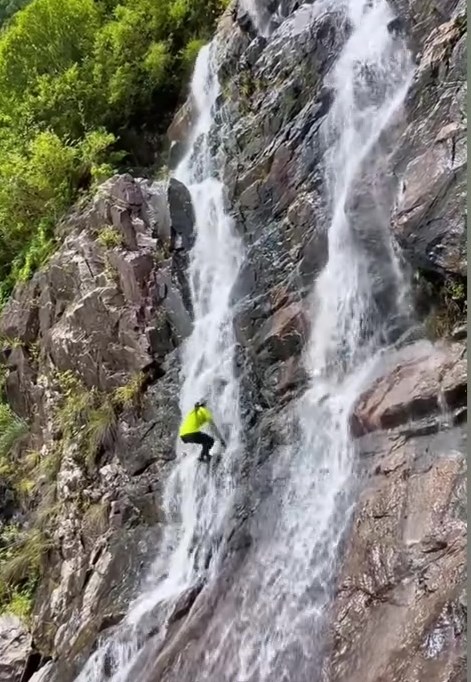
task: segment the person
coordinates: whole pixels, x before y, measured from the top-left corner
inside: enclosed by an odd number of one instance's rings
[[[206,401],[202,400],[196,402],[193,408],[182,421],[179,432],[179,436],[184,443],[191,443],[200,444],[202,447],[198,460],[204,462],[208,462],[211,460],[210,451],[214,443],[214,438],[200,430],[203,425],[208,423],[224,447],[225,443],[218,430],[214,422],[212,414],[206,405]]]

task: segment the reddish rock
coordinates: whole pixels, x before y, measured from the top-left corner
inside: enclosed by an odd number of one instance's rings
[[[380,429],[389,429],[416,419],[439,413],[444,408],[453,409],[465,403],[466,395],[467,366],[464,346],[460,344],[430,346],[419,343],[416,347],[416,352],[408,346],[398,353],[396,367],[377,379],[369,389],[360,397],[353,414],[351,424],[354,435],[358,436]]]
[[[278,360],[285,360],[294,355],[298,354],[301,350],[304,344],[309,328],[305,313],[301,304],[294,302],[276,311],[266,322],[265,322],[254,340],[254,347],[257,353],[264,352]]]
[[[371,465],[376,473],[360,497],[345,554],[332,615],[330,650],[324,672],[329,682],[441,682],[462,679],[465,647],[465,605],[463,601],[466,564],[466,521],[459,507],[465,505],[465,437],[456,428],[449,432],[400,441],[395,434],[375,434],[376,454]]]

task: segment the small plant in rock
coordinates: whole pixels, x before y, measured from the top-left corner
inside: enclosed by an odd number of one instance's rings
[[[121,247],[123,244],[123,237],[114,227],[110,226],[104,226],[99,232],[97,239],[98,243],[105,248],[110,248]]]
[[[46,553],[51,546],[51,542],[41,530],[34,528],[23,534],[17,526],[12,525],[4,528],[0,536],[0,613],[5,612],[14,614],[27,622],[32,610],[36,586],[40,576]]]
[[[0,606],[0,613],[4,613],[14,615],[27,624],[29,623],[34,603],[35,583],[27,584],[21,588],[15,589],[11,592],[7,592],[3,605]],[[0,594],[0,605],[1,603],[1,592]]]
[[[7,404],[0,403],[0,461],[9,456],[14,447],[28,432],[28,426],[26,422],[15,414]]]
[[[5,388],[5,386],[9,371],[4,365],[0,365],[0,399],[1,401]]]
[[[34,519],[34,524],[36,528],[43,532],[49,531],[54,525],[62,508],[61,503],[55,500],[55,486],[48,489],[43,498],[40,505],[36,511]]]
[[[145,377],[143,373],[139,372],[133,376],[127,384],[114,390],[113,399],[114,404],[121,408],[128,407],[132,407],[137,405],[144,385]]]
[[[165,181],[169,179],[170,175],[170,171],[167,165],[163,165],[157,170],[156,175],[156,180],[161,181]]]
[[[86,442],[86,461],[88,465],[93,464],[96,455],[100,448],[105,447],[113,442],[116,428],[116,415],[114,407],[110,400],[106,399],[99,407],[90,411],[87,421],[85,438]]]
[[[434,307],[425,320],[425,327],[427,336],[433,340],[445,337],[450,335],[454,327],[465,319],[467,311],[467,306],[466,291],[464,282],[459,280],[449,278],[440,286],[432,286],[433,296],[436,302]]]
[[[38,360],[40,355],[41,348],[39,342],[31,342],[28,346],[28,352],[31,359],[36,364]]]
[[[5,351],[12,350],[16,348],[19,348],[23,346],[22,340],[18,337],[11,337],[4,335],[0,335],[0,351]]]
[[[83,532],[87,538],[94,540],[101,536],[106,530],[108,526],[108,503],[102,502],[92,503],[85,511],[83,517]]]
[[[155,263],[159,265],[164,262],[169,258],[170,252],[169,245],[163,244],[154,251],[153,255]]]
[[[117,286],[119,286],[119,275],[118,271],[114,265],[110,261],[106,253],[105,258],[105,265],[104,272],[106,277]]]
[[[63,395],[63,402],[57,414],[58,423],[62,433],[63,441],[58,447],[62,451],[64,445],[72,441],[79,445],[80,454],[87,466],[91,466],[94,462],[97,454],[102,447],[110,446],[115,435],[116,419],[115,408],[117,404],[112,397],[106,395],[95,388],[89,389],[71,371],[62,373],[59,377],[59,382]],[[60,465],[60,454],[50,463]]]
[[[38,467],[40,475],[43,475],[46,481],[51,482],[56,480],[60,469],[62,458],[62,442],[58,440],[50,449],[45,456],[42,457]]]
[[[92,408],[95,397],[95,391],[87,389],[76,375],[70,371],[66,371],[58,375],[59,386],[63,395],[63,403],[58,413],[58,419],[59,425],[66,440],[77,435],[77,431],[80,424],[86,417]]]
[[[29,582],[34,582],[38,577],[40,573],[45,555],[52,545],[51,540],[40,529],[34,528],[25,533],[20,533],[14,541],[7,544],[4,548],[0,550],[0,583],[12,591],[16,588],[21,586]],[[5,538],[2,534],[2,542]]]

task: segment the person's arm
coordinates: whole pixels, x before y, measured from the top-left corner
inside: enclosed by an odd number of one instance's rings
[[[225,441],[215,423],[214,420],[212,413],[208,410],[208,420],[210,424],[211,428],[215,435],[222,444],[225,448],[227,446],[226,445]]]

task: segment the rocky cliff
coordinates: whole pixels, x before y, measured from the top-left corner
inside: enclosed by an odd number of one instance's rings
[[[62,660],[61,679],[75,669],[80,658],[87,655],[99,631],[120,619],[145,564],[154,558],[162,524],[161,493],[167,471],[174,457],[173,442],[178,419],[179,361],[175,351],[192,328],[186,279],[187,254],[192,242],[193,214],[187,189],[177,181],[153,183],[118,175],[103,185],[93,200],[77,210],[59,226],[64,242],[44,270],[16,292],[3,311],[0,322],[5,397],[14,412],[25,424],[24,432],[9,454],[11,466],[6,475],[2,505],[2,543],[7,549],[13,532],[13,548],[2,564],[3,579],[13,594],[31,579],[37,588],[30,627],[36,664],[50,658]],[[9,668],[2,679],[22,679],[20,665],[13,674]],[[182,237],[178,251],[173,247],[178,236]]]
[[[188,189],[176,180],[153,183],[125,175],[111,178],[88,203],[77,207],[57,228],[63,244],[44,269],[16,291],[0,317],[3,392],[21,427],[9,454],[2,485],[0,540],[2,581],[8,584],[5,607],[32,582],[35,604],[26,629],[19,621],[0,619],[1,681],[67,682],[74,679],[97,642],[121,620],[159,546],[163,524],[162,491],[174,461],[174,441],[179,418],[180,344],[191,333],[193,315],[187,271],[193,241],[194,214]],[[402,116],[382,141],[380,162],[363,169],[348,210],[359,242],[371,260],[378,315],[391,310],[392,269],[383,267],[390,240],[371,239],[379,207],[370,190],[379,176],[394,248],[412,293],[409,314],[392,311],[383,340],[391,348],[351,411],[350,430],[356,453],[355,503],[352,521],[342,542],[336,582],[323,632],[322,664],[298,672],[293,659],[284,679],[361,682],[457,682],[465,678],[466,410],[466,294],[465,184],[466,164],[465,4],[458,0],[435,3],[397,0],[388,30],[411,50],[415,68]],[[175,607],[164,640],[150,631],[130,680],[171,680],[222,679],[219,667],[206,655],[220,646],[222,627],[239,608],[239,585],[246,580],[260,525],[277,514],[272,508],[274,453],[291,437],[291,408],[309,383],[302,357],[311,329],[310,291],[329,258],[322,127],[334,99],[326,77],[352,29],[339,13],[320,9],[314,4],[282,3],[278,8],[259,6],[257,15],[272,19],[263,36],[251,13],[233,4],[221,20],[217,34],[220,93],[217,101],[213,147],[220,158],[226,208],[245,246],[245,257],[232,293],[241,412],[246,436],[236,504],[226,526],[226,542],[217,581],[184,594]],[[174,166],[189,147],[197,113],[191,98],[170,126],[171,162]],[[100,679],[108,679],[113,671],[104,667]]]

